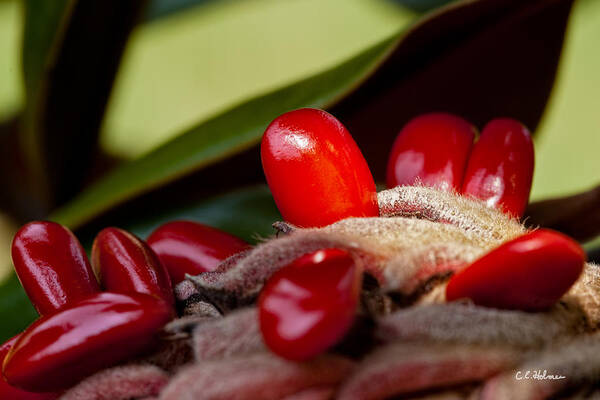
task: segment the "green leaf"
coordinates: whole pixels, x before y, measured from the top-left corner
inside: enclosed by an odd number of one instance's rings
[[[17,181],[13,191],[19,193],[19,198],[15,203],[23,203],[24,197],[31,206],[32,216],[41,216],[49,210],[48,195],[50,186],[46,177],[41,146],[34,122],[38,108],[38,104],[43,97],[44,76],[49,67],[52,56],[52,49],[61,34],[60,28],[69,17],[74,2],[70,0],[45,1],[41,0],[23,0],[24,13],[23,32],[21,47],[22,59],[21,67],[25,90],[25,101],[23,115],[23,132],[19,132],[20,136],[17,149],[13,149],[13,153],[25,153],[19,156],[25,159],[28,168],[21,168],[23,176],[18,176],[10,180]],[[20,207],[11,205],[12,209]]]
[[[400,128],[414,117],[424,113],[440,111],[453,113],[463,117],[480,129],[493,118],[508,117],[518,119],[534,133],[552,90],[562,48],[565,29],[569,18],[572,0],[547,1],[543,0],[521,2],[509,1],[479,1],[452,3],[442,11],[429,14],[427,20],[419,24],[400,42],[391,55],[360,87],[328,110],[342,121],[353,135],[367,161],[376,180],[384,180],[387,164],[387,157]],[[372,140],[375,133],[378,140]]]
[[[215,0],[151,0],[148,5],[144,16],[145,21],[150,21],[170,15],[177,12],[180,12],[189,8],[199,6],[213,1]]]
[[[12,274],[10,277],[0,284],[0,321],[3,321],[0,325],[0,342],[4,342],[8,338],[20,332],[38,316],[25,293],[16,275]]]
[[[285,111],[302,107],[326,107],[349,90],[353,89],[385,56],[399,35],[394,35],[336,67],[299,82],[239,105],[193,128],[154,151],[141,158],[130,162],[110,173],[67,205],[51,215],[50,219],[57,221],[74,228],[116,205],[137,195],[250,147],[259,142],[262,132],[271,120]]]
[[[74,1],[68,0],[55,0],[51,1],[39,0],[24,0],[25,20],[23,38],[22,64],[24,81],[28,98],[32,99],[38,91],[49,59],[52,46],[57,37],[61,23],[70,11]]]
[[[0,123],[16,114],[22,106],[24,96],[22,84],[20,77],[20,67],[22,56],[20,48],[22,32],[22,6],[20,1],[16,0],[0,1],[0,115]]]
[[[417,11],[422,12],[430,11],[445,5],[455,0],[393,0],[397,3],[403,6]]]
[[[25,30],[23,42],[23,71],[26,84],[25,135],[26,150],[30,166],[40,192],[39,197],[45,199],[49,207],[63,203],[79,190],[93,161],[101,121],[125,43],[147,0],[106,0],[99,2],[76,0],[47,1],[29,0],[25,4]]]
[[[536,161],[531,198],[537,200],[582,192],[600,184],[600,158],[597,153],[600,146],[600,95],[600,51],[598,51],[598,39],[600,35],[600,2],[596,0],[584,0],[576,2],[570,19],[561,62],[551,100],[544,114],[539,130],[539,139],[536,143]]]
[[[217,196],[194,205],[181,207],[176,209],[164,210],[158,214],[144,220],[130,221],[120,226],[145,239],[155,228],[164,223],[176,220],[190,220],[200,222],[223,230],[254,244],[262,238],[270,236],[274,233],[272,225],[275,221],[282,220],[268,188],[265,184],[241,189]]]
[[[240,103],[288,85],[338,65],[372,45],[392,35],[415,20],[416,14],[385,0],[296,0],[292,1],[270,0],[215,1],[199,7],[191,7],[182,12],[141,25],[132,36],[112,95],[101,135],[101,145],[106,152],[119,158],[133,159],[146,154],[187,129]]]

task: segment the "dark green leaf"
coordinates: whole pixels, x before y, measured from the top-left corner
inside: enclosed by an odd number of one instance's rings
[[[74,199],[71,203],[52,214],[50,218],[72,227],[76,227],[101,213],[126,200],[224,158],[249,148],[258,142],[262,133],[269,122],[278,115],[289,110],[302,107],[325,107],[360,82],[386,54],[396,37],[383,41],[356,56],[339,66],[287,87],[249,101],[233,108],[199,125],[170,141],[163,146],[141,158],[125,164]]]
[[[130,231],[145,239],[156,227],[166,222],[176,220],[191,220],[203,223],[223,230],[241,238],[251,243],[255,243],[259,240],[273,234],[272,223],[282,219],[279,213],[268,188],[263,185],[236,190],[223,195],[217,196],[197,204],[176,209],[164,209],[158,214],[144,220],[126,222],[121,227]]]
[[[50,1],[28,0],[25,5],[26,13],[24,40],[24,74],[27,90],[25,121],[26,149],[40,194],[50,206],[63,203],[79,190],[93,161],[100,124],[125,43],[147,0],[122,1],[118,0],[92,1]]]
[[[60,35],[60,28],[64,20],[68,19],[72,6],[72,2],[65,0],[48,1],[40,0],[23,0],[24,24],[22,42],[22,73],[25,86],[26,106],[25,115],[20,124],[25,126],[27,132],[15,132],[15,139],[11,141],[10,151],[3,142],[4,148],[11,153],[9,159],[3,158],[3,175],[1,180],[4,185],[13,188],[8,196],[9,203],[2,204],[4,208],[21,218],[41,217],[48,211],[48,187],[42,173],[43,167],[39,157],[37,140],[33,134],[28,134],[34,130],[28,122],[36,111],[34,106],[40,97],[45,73],[48,67],[52,52],[53,45]],[[26,167],[15,168],[15,160]]]
[[[28,184],[30,176],[24,166],[23,153],[17,150],[19,147],[21,120],[19,115],[15,115],[12,119],[4,121],[0,123],[0,186],[7,190],[0,190],[0,209],[18,221],[25,220],[33,215],[41,215],[41,208],[32,194],[32,185]]]
[[[173,13],[180,12],[188,8],[202,5],[213,1],[215,0],[150,0],[149,4],[146,10],[144,17],[145,21],[150,21],[156,19],[173,14]]]
[[[598,127],[600,104],[600,73],[600,53],[597,49],[600,35],[600,2],[596,0],[578,0],[574,5],[569,22],[555,87],[552,92],[552,96],[537,132],[536,151],[536,161],[531,198],[537,200],[552,198],[582,192],[599,183],[600,159],[598,155],[600,140]]]
[[[480,128],[493,117],[510,117],[518,119],[534,131],[541,117],[552,89],[562,48],[564,34],[573,0],[535,1],[505,0],[462,2],[450,5],[441,13],[434,13],[425,22],[418,25],[397,46],[390,57],[352,94],[329,110],[344,122],[352,133],[366,158],[376,179],[383,180],[385,175],[387,155],[398,132],[405,123],[416,115],[437,111],[451,112],[462,116]]]
[[[423,12],[432,10],[454,1],[455,0],[392,0],[405,7],[412,9],[416,11]]]
[[[24,0],[25,18],[23,40],[22,64],[24,80],[28,99],[32,99],[38,91],[43,75],[47,65],[53,43],[57,38],[62,19],[68,18],[72,4],[69,0],[56,0],[52,1],[38,0]]]
[[[10,277],[0,284],[0,321],[3,321],[0,325],[0,342],[4,342],[8,338],[20,332],[38,316],[26,295],[17,277],[13,273]]]
[[[142,156],[191,127],[235,105],[335,66],[370,46],[392,35],[415,20],[416,13],[383,0],[366,1],[344,0],[299,0],[291,1],[269,0],[250,1],[217,1],[141,26],[132,37],[112,95],[101,135],[101,147],[110,154],[127,159],[133,159]]]

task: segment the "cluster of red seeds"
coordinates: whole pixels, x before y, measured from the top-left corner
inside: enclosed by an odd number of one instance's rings
[[[388,165],[387,186],[421,184],[474,197],[515,217],[522,216],[528,201],[534,165],[533,145],[528,131],[521,123],[510,119],[495,119],[486,125],[477,142],[473,145],[476,130],[471,124],[454,115],[435,113],[416,117],[402,129],[393,146]],[[379,212],[374,181],[358,147],[345,127],[331,115],[321,110],[302,109],[283,114],[270,124],[263,137],[261,151],[264,171],[278,208],[287,221],[303,227],[321,227],[348,217],[377,217]],[[357,305],[361,274],[349,253],[337,249],[326,249],[305,256],[278,271],[267,283],[259,300],[261,329],[266,343],[273,351],[285,358],[300,360],[313,357],[338,342],[351,326]],[[446,296],[448,300],[467,298],[482,306],[533,311],[549,308],[568,290],[581,274],[586,255],[577,243],[560,233],[547,230],[537,230],[502,245],[453,276],[447,286]]]
[[[98,234],[93,244],[91,265],[79,241],[67,228],[52,222],[32,222],[21,228],[14,238],[12,249],[13,262],[20,281],[41,317],[23,332],[2,345],[0,349],[0,360],[4,360],[2,370],[5,379],[0,379],[0,399],[56,399],[62,391],[92,373],[149,351],[155,346],[158,332],[175,314],[172,284],[180,282],[186,273],[195,275],[215,268],[224,259],[249,247],[245,242],[226,233],[197,223],[180,221],[168,223],[158,228],[148,239],[149,245],[132,234],[117,228],[106,228]]]
[[[145,242],[126,231],[111,227],[100,232],[93,244],[91,265],[81,245],[69,230],[53,222],[34,222],[24,226],[15,237],[12,250],[13,260],[18,277],[41,317],[26,330],[0,347],[4,380],[0,380],[0,397],[16,399],[54,399],[61,392],[86,376],[152,349],[161,327],[175,315],[172,285],[181,282],[187,274],[195,275],[215,269],[223,259],[249,248],[245,242],[221,231],[192,222],[172,222],[159,227]],[[367,164],[347,129],[332,116],[320,110],[302,109],[279,116],[268,127],[263,137],[261,152],[265,175],[278,207],[287,222],[303,227],[321,227],[349,217],[379,217],[375,184]],[[474,128],[460,118],[446,114],[429,114],[414,119],[400,132],[389,161],[388,176],[389,186],[423,184],[472,196],[515,216],[521,216],[527,203],[533,171],[533,147],[527,130],[516,121],[505,119],[491,120],[473,146]],[[307,360],[338,344],[354,323],[364,273],[348,251],[329,247],[303,256],[277,271],[265,284],[258,301],[261,332],[267,346],[278,355],[293,360]],[[553,231],[537,230],[502,245],[453,276],[446,289],[447,299],[469,298],[479,305],[534,311],[552,306],[569,288],[580,274],[585,257],[581,248],[569,238]]]

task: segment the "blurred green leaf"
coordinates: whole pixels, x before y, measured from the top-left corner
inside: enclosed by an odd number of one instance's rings
[[[173,14],[173,13],[182,11],[188,8],[197,6],[214,1],[216,0],[151,0],[146,10],[144,17],[145,21],[150,21],[156,19]]]
[[[5,214],[0,213],[0,282],[4,281],[6,277],[10,275],[13,271],[11,257],[11,249],[12,239],[18,228],[13,220]]]
[[[51,1],[41,0],[24,0],[24,7],[25,15],[22,52],[22,64],[23,74],[28,100],[32,102],[39,90],[41,80],[42,81],[44,72],[47,67],[50,56],[52,46],[60,32],[61,22],[67,19],[74,1],[68,0],[55,0]]]
[[[141,158],[130,162],[112,172],[74,199],[71,203],[52,214],[50,218],[72,227],[76,227],[119,203],[209,164],[246,149],[259,142],[262,132],[271,120],[285,111],[302,107],[325,107],[339,97],[356,86],[385,56],[398,35],[394,35],[361,53],[341,65],[289,86],[249,101],[204,122],[172,140],[163,146]]]
[[[392,0],[401,5],[408,8],[421,12],[429,11],[445,5],[456,0]]]
[[[531,198],[536,200],[580,193],[600,184],[600,158],[597,153],[600,148],[600,55],[599,47],[600,29],[600,0],[577,0],[575,4],[569,24],[555,87],[551,99],[541,122],[536,143],[536,161]]]
[[[99,2],[76,0],[47,1],[27,0],[25,4],[25,31],[23,41],[23,69],[26,85],[25,136],[26,150],[36,187],[40,189],[39,197],[44,199],[50,207],[63,203],[79,190],[93,161],[100,125],[107,101],[126,41],[147,0],[106,0]]]
[[[19,111],[22,106],[24,95],[20,75],[21,51],[22,16],[21,3],[16,0],[9,0],[7,1],[0,1],[0,125],[6,119],[13,117]]]
[[[394,50],[391,55],[359,88],[329,110],[344,123],[352,133],[365,157],[376,180],[384,180],[387,163],[386,158],[401,127],[414,117],[423,113],[441,111],[460,115],[481,129],[491,118],[510,117],[520,120],[534,132],[551,94],[562,48],[564,35],[573,0],[535,1],[496,0],[456,2],[444,8],[442,12],[429,13],[427,19],[413,28]],[[375,133],[378,140],[372,140]]]
[[[218,0],[140,25],[132,36],[115,85],[101,133],[101,146],[109,154],[128,159],[137,158],[156,148],[185,130],[236,105],[336,66],[369,47],[389,37],[415,20],[415,13],[385,0],[243,0]]]
[[[261,185],[241,189],[217,196],[194,205],[175,209],[162,209],[159,214],[143,220],[135,221],[129,221],[120,227],[130,231],[143,238],[147,237],[155,228],[164,223],[175,220],[190,220],[200,222],[224,230],[255,245],[261,238],[266,238],[274,233],[272,223],[282,219],[267,186]]]
[[[18,159],[25,164],[18,169],[3,160],[4,172],[3,184],[10,185],[15,199],[12,204],[5,205],[16,215],[15,211],[21,209],[20,203],[30,203],[26,208],[32,212],[28,217],[38,217],[48,212],[48,194],[50,185],[47,180],[41,155],[43,151],[40,145],[33,121],[38,110],[38,104],[42,96],[42,88],[45,74],[49,67],[53,46],[61,34],[61,26],[68,17],[72,9],[73,1],[67,0],[46,1],[42,0],[25,0],[21,3],[23,10],[23,32],[21,40],[21,68],[25,91],[25,100],[24,109],[20,124],[24,131],[15,133],[16,140],[10,150],[13,159]]]
[[[12,274],[11,276],[0,284],[0,321],[3,321],[0,325],[0,342],[4,342],[8,338],[19,333],[38,316],[25,293],[16,275]]]

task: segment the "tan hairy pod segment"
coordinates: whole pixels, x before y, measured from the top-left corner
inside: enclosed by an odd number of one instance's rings
[[[322,228],[303,229],[280,223],[274,225],[282,234],[257,246],[240,257],[224,261],[216,271],[204,273],[189,279],[197,291],[202,293],[202,298],[224,311],[253,303],[266,280],[278,269],[305,254],[324,248],[339,248],[349,251],[361,267],[376,279],[382,291],[392,293],[403,304],[418,302],[445,302],[437,281],[443,283],[449,276],[501,244],[529,232],[518,220],[487,206],[483,202],[456,194],[422,186],[404,186],[380,192],[378,196],[381,217],[345,219]],[[598,267],[587,263],[581,278],[574,286],[569,294],[590,316],[590,322],[595,325],[600,319],[600,299],[594,296],[600,289]]]
[[[282,266],[304,254],[323,248],[339,248],[349,251],[368,273],[374,276],[385,291],[396,291],[408,296],[416,290],[421,282],[434,275],[444,275],[461,267],[499,244],[522,234],[526,230],[517,221],[496,210],[488,208],[481,202],[431,188],[418,187],[399,187],[379,193],[379,205],[383,217],[361,218],[348,218],[322,228],[305,229],[279,224],[287,234],[261,244],[233,263],[226,260],[223,264],[228,266],[190,279],[211,301],[220,302],[224,308],[236,307],[253,301],[266,279]]]
[[[382,399],[405,394],[411,396],[424,393],[431,397],[451,393],[457,398],[466,398],[473,393],[490,399],[503,398],[503,394],[526,394],[551,393],[576,387],[578,381],[588,384],[597,376],[597,363],[586,356],[597,348],[596,330],[600,322],[600,267],[586,262],[582,275],[565,296],[549,310],[533,313],[485,308],[467,302],[445,303],[445,288],[448,277],[496,247],[530,231],[517,220],[486,206],[483,202],[430,188],[412,186],[395,188],[378,193],[381,217],[345,219],[321,228],[299,228],[286,223],[276,223],[277,236],[224,261],[213,271],[189,277],[175,288],[175,295],[185,316],[165,326],[163,339],[181,344],[196,357],[165,368],[174,374],[159,396],[162,400],[186,398],[247,398],[250,394],[265,398],[302,399],[341,398]],[[267,351],[260,337],[255,303],[264,283],[279,269],[302,255],[324,248],[336,248],[348,251],[356,264],[366,271],[359,314],[368,329],[363,341],[371,344],[354,362],[348,358],[355,356],[338,346],[309,363],[296,363],[283,360]],[[515,385],[514,374],[516,370],[540,365],[574,378],[556,382],[533,382],[530,388]],[[564,367],[551,355],[564,344]]]

